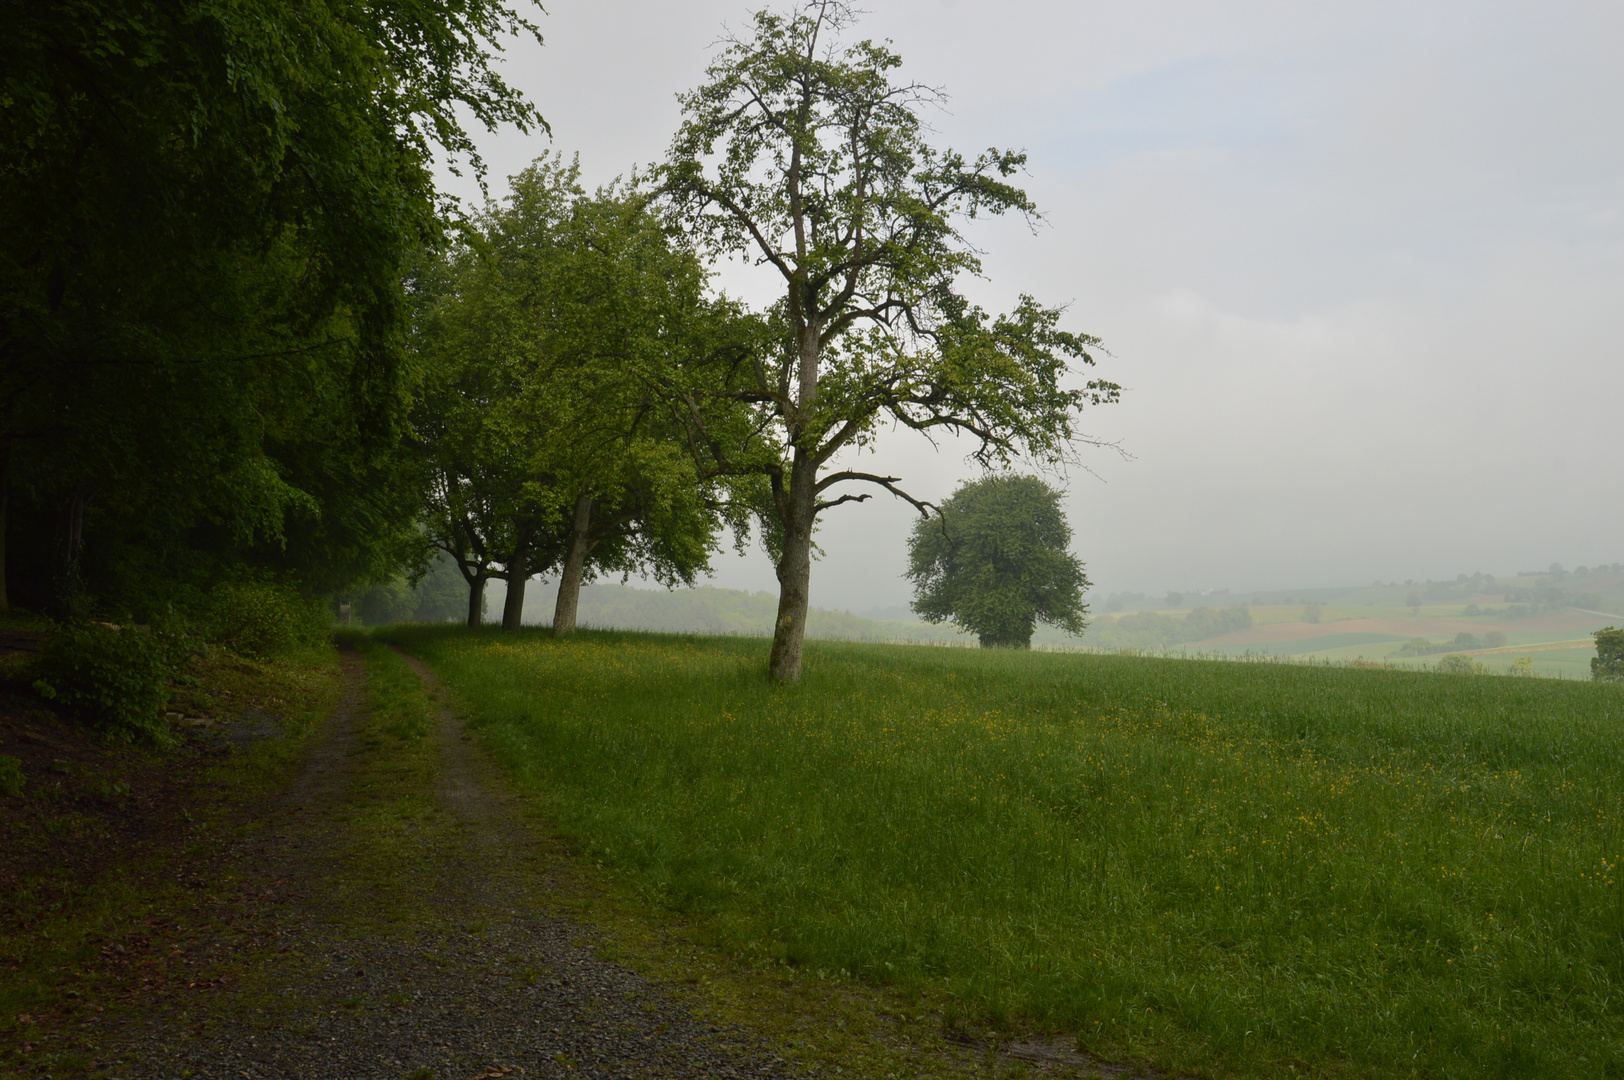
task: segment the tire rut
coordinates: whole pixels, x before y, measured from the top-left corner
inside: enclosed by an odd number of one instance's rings
[[[358,656],[345,653],[346,692],[327,735],[244,851],[250,894],[266,897],[274,949],[243,952],[236,960],[249,971],[236,992],[156,1017],[126,1032],[111,1075],[137,1077],[332,1077],[473,1080],[503,1076],[624,1078],[783,1077],[793,1073],[759,1038],[697,1019],[678,992],[596,955],[594,928],[550,914],[539,864],[545,853],[522,817],[519,799],[467,735],[453,710],[441,704],[437,718],[438,758],[432,822],[422,826],[420,849],[402,862],[391,879],[369,887],[393,890],[414,905],[412,916],[356,932],[345,919],[370,885],[351,879],[344,858],[347,816],[354,811],[370,759],[357,730],[365,705],[365,672]],[[432,690],[438,681],[415,657],[405,659]]]

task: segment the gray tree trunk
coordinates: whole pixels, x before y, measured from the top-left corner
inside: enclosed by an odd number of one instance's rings
[[[57,578],[54,584],[51,613],[56,619],[63,620],[82,617],[84,602],[81,563],[84,515],[89,499],[76,494],[66,503],[59,543]]]
[[[466,625],[470,628],[477,628],[481,626],[484,606],[486,579],[482,576],[469,582],[469,599]]]
[[[560,579],[553,622],[554,636],[565,636],[576,630],[579,596],[585,560],[591,549],[590,533],[593,498],[584,492],[576,501],[569,544]]]
[[[516,632],[521,627],[524,595],[528,577],[527,560],[528,556],[527,543],[521,540],[516,547],[512,557],[507,565],[507,592],[504,604],[502,627],[505,632]]]
[[[789,518],[785,523],[784,546],[776,570],[780,586],[780,597],[769,664],[769,675],[774,682],[795,683],[800,678],[809,599],[811,552],[816,496],[815,490],[816,466],[804,452],[796,449],[788,496]]]
[[[9,595],[7,585],[6,546],[7,518],[7,504],[9,492],[9,466],[11,442],[9,437],[0,441],[0,613],[9,611]]]

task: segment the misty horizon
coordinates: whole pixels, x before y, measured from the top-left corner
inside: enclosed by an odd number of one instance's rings
[[[916,1],[879,5],[856,28],[857,35],[891,39],[909,77],[947,92],[931,141],[968,151],[996,144],[1029,152],[1023,183],[1046,216],[1034,231],[1011,219],[974,222],[969,237],[984,252],[985,280],[966,283],[973,299],[1000,310],[1022,292],[1069,307],[1066,326],[1104,338],[1097,374],[1125,385],[1122,404],[1089,411],[1083,429],[1131,456],[1086,447],[1068,477],[1068,514],[1096,592],[1310,587],[1314,582],[1442,579],[1464,567],[1504,569],[1615,562],[1624,528],[1624,471],[1613,466],[1616,401],[1624,400],[1624,144],[1624,76],[1607,43],[1624,39],[1624,8],[1579,4],[1532,7],[1385,3],[1335,11],[1254,3],[1077,5]],[[752,5],[711,1],[678,7],[620,2],[548,4],[545,47],[515,43],[503,70],[548,116],[553,136],[481,135],[495,198],[510,175],[544,152],[578,153],[588,183],[601,183],[661,160],[678,120],[677,94],[699,84],[723,26],[743,27]],[[885,496],[826,515],[818,540],[827,555],[813,572],[813,602],[839,609],[906,604],[905,541],[914,510]],[[919,497],[937,501],[979,472],[949,439],[937,450],[909,433],[886,433],[866,465],[880,464]],[[756,548],[716,559],[714,584],[750,590],[776,589],[771,563]],[[773,277],[733,262],[718,267],[718,286],[757,304],[775,296]],[[471,179],[446,176],[450,188],[478,202]]]

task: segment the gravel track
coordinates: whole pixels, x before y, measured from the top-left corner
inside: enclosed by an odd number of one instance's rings
[[[263,900],[259,942],[275,944],[236,957],[250,972],[247,989],[169,1009],[110,1033],[102,1059],[115,1077],[375,1077],[462,1080],[502,1077],[785,1077],[793,1074],[758,1038],[740,1030],[714,1027],[695,1017],[678,988],[666,987],[597,956],[595,929],[550,915],[538,899],[537,840],[525,828],[515,797],[468,739],[450,708],[440,711],[436,807],[456,842],[436,845],[399,885],[415,891],[419,913],[401,932],[359,933],[347,926],[332,898],[348,896],[343,855],[346,802],[365,781],[368,756],[356,731],[365,704],[365,672],[354,653],[345,653],[346,693],[326,739],[312,750],[308,764],[240,854],[248,892]],[[433,675],[407,658],[432,689]]]

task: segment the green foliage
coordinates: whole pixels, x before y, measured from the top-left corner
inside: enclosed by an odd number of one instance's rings
[[[467,585],[452,559],[441,551],[415,583],[405,574],[374,585],[352,602],[354,615],[363,625],[372,626],[408,621],[427,622],[461,621],[466,615],[468,599]]]
[[[979,637],[983,647],[1028,647],[1036,623],[1040,620],[1078,635],[1085,629],[1083,593],[1089,586],[1081,561],[1067,550],[1072,534],[1061,507],[1062,492],[1034,476],[996,475],[961,485],[940,507],[937,515],[917,521],[909,541],[910,565],[907,573],[915,588],[914,609],[926,622],[950,622]]]
[[[1444,656],[1437,662],[1436,671],[1448,674],[1471,674],[1480,675],[1488,673],[1488,667],[1464,654],[1453,653]]]
[[[65,626],[46,640],[35,665],[35,691],[76,717],[123,741],[143,736],[163,743],[170,736],[162,714],[171,694],[171,677],[176,668],[176,651],[169,641],[134,628],[114,629],[96,623]]]
[[[1088,632],[1088,644],[1119,648],[1161,648],[1204,640],[1251,627],[1253,623],[1250,609],[1242,604],[1225,608],[1196,607],[1180,618],[1154,611],[1134,612],[1096,623]]]
[[[1508,674],[1517,677],[1535,677],[1536,673],[1533,665],[1532,656],[1516,656],[1508,669]]]
[[[453,561],[442,553],[429,566],[424,576],[416,581],[413,589],[415,604],[409,616],[413,621],[426,622],[460,621],[466,616],[468,599],[467,586]]]
[[[19,796],[23,794],[25,787],[25,780],[21,768],[21,760],[7,755],[0,754],[0,794],[11,796]]]
[[[412,373],[402,361],[403,265],[412,250],[441,241],[442,223],[432,175],[434,155],[473,156],[463,122],[532,124],[540,117],[495,74],[488,53],[509,33],[535,31],[506,0],[414,0],[408,3],[303,5],[271,0],[81,0],[73,3],[7,4],[4,108],[0,115],[0,482],[14,497],[12,575],[30,604],[72,608],[83,588],[106,598],[150,574],[196,582],[243,558],[285,568],[319,590],[376,575],[390,563],[413,508],[412,482],[388,456],[401,431]]]
[[[1396,650],[1396,655],[1405,656],[1417,656],[1480,649],[1486,647],[1495,647],[1496,634],[1487,635],[1487,640],[1471,633],[1462,631],[1449,641],[1434,642],[1424,637],[1412,638]],[[1498,640],[1501,646],[1505,643],[1506,638],[1503,633],[1498,633]]]
[[[1198,641],[1249,628],[1253,623],[1250,609],[1244,606],[1238,605],[1220,609],[1199,607],[1192,610],[1184,617],[1182,631],[1184,641]]]
[[[1624,629],[1609,626],[1594,633],[1598,655],[1590,661],[1593,680],[1604,682],[1624,682]]]
[[[894,78],[902,60],[882,43],[838,40],[854,23],[856,10],[845,2],[800,3],[787,13],[757,12],[749,35],[730,39],[700,87],[682,97],[684,119],[658,175],[673,211],[711,254],[749,261],[776,275],[781,299],[770,312],[770,338],[749,344],[732,360],[720,398],[750,405],[756,417],[743,443],[715,439],[696,421],[695,436],[725,472],[758,480],[751,488],[767,545],[778,564],[782,608],[769,669],[779,682],[798,678],[816,518],[833,507],[870,498],[876,488],[921,505],[892,475],[825,466],[844,449],[871,446],[885,425],[966,435],[983,466],[1004,466],[1024,455],[1049,464],[1071,457],[1083,407],[1116,401],[1121,388],[1104,380],[1073,381],[1072,366],[1092,366],[1097,339],[1061,328],[1061,311],[1023,295],[1008,313],[989,314],[961,295],[959,278],[980,272],[978,253],[961,232],[965,221],[985,215],[1036,215],[1031,199],[1008,181],[1026,161],[1022,153],[992,149],[973,158],[929,146],[920,113],[938,94]]]
[[[758,645],[749,641],[599,633],[561,642],[530,635],[497,650],[489,638],[423,628],[398,638],[435,667],[517,783],[576,844],[747,960],[850,976],[948,1002],[967,1015],[1072,1034],[1105,1060],[1142,1062],[1170,1075],[1469,1078],[1504,1075],[1509,1046],[1535,1076],[1591,1076],[1624,1039],[1616,992],[1620,923],[1618,775],[1624,770],[1624,696],[1583,681],[1439,677],[1431,673],[983,650],[809,643],[806,677],[790,692],[760,680]]]
[[[247,657],[270,659],[325,645],[331,636],[331,618],[324,602],[300,595],[291,585],[263,580],[239,580],[222,583],[211,593],[207,637],[231,651]]]
[[[459,563],[468,578],[540,573],[576,555],[579,581],[603,572],[645,573],[667,584],[689,583],[707,566],[721,519],[742,530],[748,519],[719,495],[670,412],[714,418],[715,408],[690,412],[674,387],[693,393],[716,377],[705,364],[734,315],[729,305],[706,298],[707,275],[692,250],[654,211],[636,185],[608,188],[590,196],[579,186],[579,166],[544,157],[512,179],[512,194],[504,204],[488,206],[465,241],[424,274],[435,296],[422,307],[413,341],[429,373],[416,424],[433,483],[428,526],[431,541]]]

